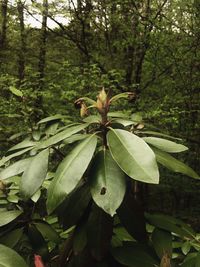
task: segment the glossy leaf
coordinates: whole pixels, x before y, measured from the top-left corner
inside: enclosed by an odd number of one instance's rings
[[[2,210],[0,208],[0,227],[5,225],[11,222],[17,218],[18,216],[22,214],[22,211],[18,210],[10,210],[12,211]]]
[[[92,255],[95,259],[99,261],[105,257],[105,256],[108,252],[112,235],[112,223],[113,225],[112,217],[110,216],[97,206],[93,205],[88,221],[87,227],[87,231],[88,245],[90,249]]]
[[[185,146],[181,144],[178,144],[174,142],[165,139],[154,137],[143,137],[143,140],[149,144],[152,145],[157,148],[163,151],[170,153],[177,153],[182,152],[187,150],[189,149]]]
[[[23,258],[17,253],[13,250],[12,249],[0,244],[0,266],[5,267],[28,267],[28,266],[25,262]]]
[[[94,163],[91,169],[90,176],[90,185],[92,197],[96,204],[106,212],[112,216],[115,214],[116,210],[120,205],[124,197],[126,188],[125,175],[124,173],[113,159],[109,151],[100,151],[94,159]]]
[[[163,229],[167,231],[172,232],[183,237],[194,238],[195,234],[196,235],[193,229],[189,226],[180,220],[167,215],[157,214],[147,214],[146,212],[145,216],[149,223],[161,229]]]
[[[156,157],[157,160],[160,164],[173,171],[176,172],[184,174],[193,178],[200,179],[200,176],[191,168],[182,162],[173,157],[167,153],[165,152],[154,148],[153,150],[154,150]]]
[[[140,245],[136,243],[130,243],[130,246],[129,244],[125,244],[121,247],[113,248],[111,252],[114,258],[120,263],[126,266],[133,267],[152,267],[159,266],[159,264],[157,261],[146,248],[145,246]]]
[[[154,153],[148,145],[142,139],[135,135],[127,131],[123,130],[115,129],[111,129],[108,133],[108,142],[111,153],[113,157],[120,167],[127,175],[136,180],[148,183],[153,183],[157,184],[159,181],[159,173]]]
[[[38,148],[45,148],[49,146],[53,145],[65,139],[78,132],[79,132],[84,129],[89,125],[85,123],[86,124],[77,125],[70,127],[61,132],[60,132],[46,140],[42,141],[37,147]]]
[[[131,236],[135,239],[139,241],[144,242],[147,240],[147,235],[146,231],[144,214],[143,210],[141,206],[135,199],[131,194],[127,194],[122,203],[120,207],[118,208],[117,213],[122,224]]]
[[[93,135],[86,139],[76,146],[66,157],[61,163],[58,168],[56,172],[55,177],[52,182],[48,190],[48,194],[47,203],[48,212],[50,213],[60,204],[61,204],[66,197],[76,186],[82,177],[88,166],[91,160],[95,150],[97,142],[97,136]]]
[[[24,172],[30,162],[31,158],[26,158],[28,159],[24,159],[16,162],[0,172],[0,178],[1,180],[6,179],[13,176],[20,174],[20,173]]]
[[[172,236],[171,232],[170,232],[156,228],[155,228],[152,234],[152,237],[153,245],[157,254],[160,259],[162,259],[165,254],[169,256],[171,259],[172,253]]]
[[[35,194],[42,184],[45,178],[47,173],[48,163],[49,150],[47,149],[41,152],[32,158],[31,162],[30,163],[24,172],[21,181],[20,187],[20,191],[25,198],[29,198]]]
[[[90,134],[75,134],[71,136],[63,141],[64,144],[70,144],[75,142],[80,141],[87,138],[91,136]]]

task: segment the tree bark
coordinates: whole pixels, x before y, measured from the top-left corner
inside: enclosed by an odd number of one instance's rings
[[[20,86],[24,78],[25,74],[25,57],[26,45],[25,34],[24,17],[24,3],[21,2],[23,1],[18,1],[17,4],[18,15],[20,31],[20,45],[18,55],[18,70],[19,86]]]
[[[1,24],[0,41],[0,48],[4,48],[6,43],[6,39],[7,27],[7,14],[8,4],[8,0],[1,0]]]

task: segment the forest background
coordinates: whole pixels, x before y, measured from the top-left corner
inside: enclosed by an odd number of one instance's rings
[[[180,158],[200,174],[200,107],[199,75],[200,63],[200,18],[200,0],[121,0],[33,1],[17,1],[1,0],[0,29],[0,156],[3,156],[7,149],[19,141],[24,132],[34,131],[37,121],[44,117],[57,114],[67,115],[73,118],[79,118],[79,112],[74,108],[73,101],[84,95],[94,98],[103,86],[113,94],[129,91],[135,93],[135,97],[129,103],[125,102],[119,107],[126,112],[136,113],[143,118],[144,123],[153,124],[155,128],[182,139],[185,144],[191,149]],[[175,175],[161,169],[161,183],[156,186],[149,186],[144,195],[146,209],[166,212],[185,219],[197,226],[200,218],[199,195],[200,187],[199,182],[181,175]],[[35,27],[30,21],[37,22]]]

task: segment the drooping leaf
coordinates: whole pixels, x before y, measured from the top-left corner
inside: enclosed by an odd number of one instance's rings
[[[44,238],[55,243],[60,243],[60,238],[58,234],[55,230],[51,225],[44,221],[41,221],[37,220],[39,221],[34,221],[33,224],[42,235]]]
[[[112,216],[115,214],[116,210],[120,205],[123,199],[125,192],[126,188],[125,175],[111,156],[109,150],[105,151],[100,151],[95,158],[94,163],[91,169],[90,176],[90,185],[92,197],[96,204],[106,212]]]
[[[170,259],[172,255],[172,236],[171,232],[170,232],[156,228],[155,228],[152,234],[152,237],[153,245],[157,254],[160,259],[162,259],[164,255],[168,255]]]
[[[21,149],[29,147],[32,147],[36,145],[38,143],[30,140],[25,140],[21,142],[10,148],[8,151],[12,151]]]
[[[2,210],[0,208],[0,227],[5,225],[11,222],[17,218],[18,216],[22,214],[22,211],[18,210],[10,210],[12,211]]]
[[[56,133],[59,125],[60,124],[56,122],[56,123],[51,124],[45,131],[45,134],[48,136],[57,134]]]
[[[162,138],[152,137],[143,137],[143,140],[149,144],[152,145],[157,148],[163,151],[170,153],[177,153],[182,152],[187,150],[189,149],[185,146],[181,144],[178,144],[172,141],[167,140]]]
[[[97,142],[97,138],[94,134],[92,136],[84,140],[73,149],[60,164],[56,172],[55,177],[52,182],[48,190],[47,207],[49,213],[51,213],[66,197],[76,186],[82,177],[88,166],[91,160],[95,150]]]
[[[58,214],[59,220],[65,230],[77,224],[79,220],[83,215],[88,205],[91,198],[91,195],[88,187],[87,184],[84,184],[80,186],[70,194],[67,198],[61,205],[58,210]]]
[[[115,111],[117,112],[108,112],[107,116],[108,114],[108,117],[119,118],[128,118],[129,116],[129,114],[123,112],[119,112]]]
[[[67,116],[59,114],[55,114],[57,115],[50,116],[40,120],[37,124],[40,124],[48,122],[60,120],[64,118],[67,118]]]
[[[165,152],[154,148],[153,150],[154,150],[156,157],[157,160],[160,164],[173,171],[176,172],[184,174],[193,178],[200,179],[200,176],[191,168],[182,162],[173,157],[167,153]]]
[[[143,210],[141,206],[135,199],[131,194],[127,194],[122,203],[120,207],[118,208],[117,213],[122,224],[131,236],[135,239],[139,241],[144,242],[147,240],[147,235],[145,225],[145,219]]]
[[[24,159],[16,162],[0,172],[0,178],[1,180],[6,179],[13,176],[17,175],[23,172],[24,172],[24,171],[27,167],[30,162],[31,158],[26,158],[28,159]]]
[[[27,152],[28,150],[29,152],[32,148],[33,147],[29,147],[22,150],[18,151],[17,152],[10,155],[2,158],[0,161],[0,167],[2,166],[11,159],[15,157],[19,156]]]
[[[87,231],[88,245],[90,249],[92,255],[95,259],[99,261],[104,258],[107,253],[109,248],[112,235],[112,227],[113,221],[111,216],[110,216],[97,206],[93,204],[92,210],[89,217],[87,227]]]
[[[152,267],[159,266],[159,265],[158,261],[154,258],[145,246],[134,243],[132,242],[129,244],[124,243],[122,247],[112,248],[111,252],[114,258],[120,263],[126,266],[133,267]]]
[[[127,131],[119,129],[111,129],[108,133],[108,142],[111,153],[113,157],[120,167],[127,175],[136,180],[148,183],[153,183],[157,184],[159,181],[159,173],[157,165],[154,154],[150,147],[146,144],[144,140],[133,134]]]
[[[0,244],[2,244],[6,246],[11,248],[15,247],[15,246],[19,241],[22,236],[23,232],[23,228],[18,228],[13,230],[12,230],[0,237]]]
[[[41,142],[38,146],[38,148],[42,149],[55,144],[65,139],[78,132],[79,132],[87,127],[88,125],[86,122],[85,124],[77,125],[70,127],[61,132],[60,132],[46,140]]]
[[[165,137],[165,138],[177,140],[182,141],[182,139],[180,138],[174,137],[170,135],[164,134],[159,132],[151,131],[138,131],[138,133],[141,133],[147,135],[153,135],[161,137]]]
[[[5,267],[28,267],[24,260],[18,253],[13,250],[12,249],[0,244],[0,266]]]
[[[175,218],[171,216],[160,214],[150,214],[146,213],[145,216],[149,223],[161,229],[163,229],[167,231],[172,232],[183,237],[194,238],[195,234],[196,235],[193,229],[188,225],[180,220]]]
[[[30,163],[26,169],[25,170],[22,177],[20,187],[20,191],[25,198],[29,198],[34,195],[34,194],[39,188],[42,184],[45,178],[47,173],[48,163],[49,150],[47,149],[40,152],[40,153],[33,157]]]

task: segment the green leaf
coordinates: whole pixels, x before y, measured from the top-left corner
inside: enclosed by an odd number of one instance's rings
[[[0,242],[0,243],[8,247],[12,248],[16,246],[23,234],[23,228],[17,228],[19,229],[15,229],[7,233],[2,236],[1,235]]]
[[[8,210],[1,210],[0,208],[0,227],[5,225],[11,222],[16,219],[16,218],[22,214],[22,211],[18,210],[6,211]]]
[[[87,138],[91,136],[90,134],[75,134],[71,136],[63,141],[64,144],[70,144],[75,142],[80,141]]]
[[[117,210],[117,214],[122,224],[131,236],[135,239],[141,242],[145,242],[147,239],[147,235],[146,231],[144,214],[143,210],[141,206],[135,199],[131,194],[126,194],[126,196],[123,201],[121,205]]]
[[[89,125],[86,123],[84,124],[78,125],[70,127],[61,132],[60,132],[57,134],[44,141],[41,142],[38,146],[38,148],[45,148],[49,146],[53,145],[63,140],[80,131],[86,128]]]
[[[125,127],[135,124],[136,123],[130,120],[127,120],[119,118],[118,119],[114,119],[113,118],[112,123],[117,123],[121,124]]]
[[[2,166],[11,159],[15,157],[19,156],[27,152],[28,150],[29,152],[32,148],[33,147],[29,147],[27,148],[26,148],[10,155],[2,158],[0,161],[0,167]]]
[[[37,202],[39,199],[41,195],[41,190],[37,190],[33,195],[31,198],[32,201],[36,203],[37,203]]]
[[[142,139],[135,135],[127,131],[123,130],[115,129],[111,129],[108,133],[107,137],[110,150],[113,157],[120,167],[127,175],[136,180],[148,183],[153,183],[157,184],[159,181],[159,173],[154,153],[148,145]]]
[[[94,163],[91,169],[90,176],[90,184],[92,197],[96,204],[106,212],[112,216],[115,214],[116,210],[120,205],[124,197],[126,188],[125,175],[121,169],[118,166],[111,156],[109,150],[105,151],[100,151],[94,159]]]
[[[110,99],[111,104],[112,103],[122,98],[128,99],[130,94],[131,95],[133,94],[130,92],[123,92],[125,93],[121,93],[114,96]]]
[[[13,250],[3,245],[0,245],[0,266],[3,267],[28,267],[28,266],[25,262],[23,258]]]
[[[25,170],[22,176],[20,187],[20,191],[25,198],[29,198],[35,194],[42,184],[45,178],[47,173],[48,163],[49,149],[46,149],[41,152],[32,158],[29,165]]]
[[[182,141],[182,139],[180,138],[175,137],[165,134],[159,132],[151,131],[138,131],[138,133],[141,133],[147,135],[153,135],[157,136],[164,137],[171,139]]]
[[[53,227],[46,222],[44,221],[37,221],[33,222],[34,225],[37,229],[42,235],[44,238],[55,243],[59,244],[60,242],[60,238],[58,234]]]
[[[176,234],[182,237],[194,238],[196,234],[195,233],[193,229],[186,224],[180,220],[167,215],[157,214],[150,214],[146,213],[145,216],[149,223],[157,227],[165,230]]]
[[[100,123],[101,119],[101,117],[97,115],[91,115],[85,118],[84,119],[83,121],[87,123],[91,123],[89,124],[94,123]]]
[[[133,267],[154,267],[159,265],[159,263],[157,261],[146,248],[145,246],[140,245],[136,243],[128,242],[130,245],[125,243],[122,247],[113,248],[111,251],[112,254],[115,259],[120,263],[126,266]]]
[[[47,244],[39,230],[32,224],[30,224],[28,228],[28,237],[30,241],[32,247],[34,251],[34,253],[42,256],[44,260],[46,260],[48,259],[49,253]]]
[[[58,209],[58,218],[64,229],[68,229],[74,225],[76,225],[84,213],[91,199],[91,195],[88,187],[87,184],[83,184],[77,188],[71,193],[67,196],[67,198],[61,205]]]
[[[156,228],[155,228],[152,234],[152,237],[153,245],[157,254],[160,259],[162,259],[163,255],[167,254],[171,259],[172,253],[172,236],[171,232],[170,232]]]
[[[92,255],[95,259],[99,261],[104,258],[107,253],[109,248],[112,235],[113,221],[112,217],[110,216],[97,206],[93,205],[88,221],[87,226],[87,231],[88,245],[90,249]]]
[[[25,140],[12,147],[7,151],[9,151],[18,150],[23,148],[32,147],[36,145],[38,143],[30,140]]]
[[[193,178],[200,179],[200,176],[191,168],[182,162],[173,157],[167,153],[165,152],[154,148],[153,150],[154,150],[156,157],[157,160],[160,164],[173,171],[176,172],[184,174]]]
[[[59,114],[55,114],[57,115],[50,116],[43,119],[38,122],[37,124],[40,124],[48,122],[60,120],[64,118],[67,118],[67,116]]]
[[[129,116],[129,114],[123,112],[119,112],[115,111],[117,112],[108,112],[107,116],[108,114],[108,117],[119,118],[128,118]]]
[[[178,144],[174,142],[165,139],[154,137],[143,137],[143,140],[149,144],[152,145],[157,148],[163,151],[170,153],[177,153],[182,152],[187,150],[189,149],[185,146],[181,144]]]
[[[22,91],[21,91],[13,86],[10,86],[9,89],[13,94],[17,96],[22,97],[23,95]]]
[[[73,243],[73,251],[76,253],[74,254],[79,254],[85,247],[87,243],[87,237],[86,228],[85,224],[81,224],[83,225],[76,227],[74,234]]]
[[[24,172],[24,171],[27,167],[30,162],[31,158],[26,158],[28,159],[24,159],[16,162],[0,172],[0,178],[1,180],[6,179],[13,176],[17,175],[23,172]]]
[[[189,252],[191,248],[191,243],[189,241],[185,241],[187,242],[184,242],[181,248],[182,251],[184,255],[187,255]]]
[[[88,166],[91,160],[95,150],[97,142],[97,136],[93,135],[86,139],[76,146],[65,158],[61,163],[58,168],[56,172],[55,177],[50,185],[48,190],[47,205],[48,212],[50,213],[60,204],[61,204],[66,197],[76,186],[82,177]]]

